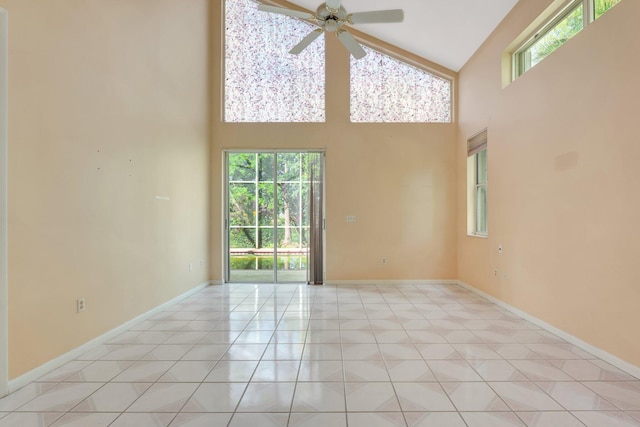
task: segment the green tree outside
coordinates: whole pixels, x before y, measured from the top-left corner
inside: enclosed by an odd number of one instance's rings
[[[582,3],[575,8],[563,19],[543,35],[524,52],[529,62],[525,68],[528,69],[534,66],[576,34],[582,30],[584,26],[584,8]],[[622,0],[594,0],[594,19],[597,19]]]
[[[278,268],[286,269],[290,266],[279,264],[291,262],[291,267],[305,268],[301,255],[308,247],[308,235],[309,215],[308,208],[309,168],[308,153],[292,153],[230,153],[228,157],[229,243],[231,254],[232,269],[251,269],[255,268],[266,269],[273,268],[272,250],[277,243],[278,250],[285,254],[288,248],[298,256],[278,258]]]
[[[595,19],[599,18],[599,17],[614,6],[622,0],[595,0]]]

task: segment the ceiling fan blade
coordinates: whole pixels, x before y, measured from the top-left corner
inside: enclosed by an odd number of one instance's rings
[[[302,41],[292,48],[289,52],[291,54],[295,54],[295,55],[299,54],[315,40],[323,33],[323,28],[318,28],[305,37]]]
[[[339,31],[338,38],[343,44],[356,59],[360,59],[367,55],[362,47],[351,34],[347,31]]]
[[[332,10],[340,9],[341,5],[341,0],[326,0],[326,4],[327,8],[334,9]]]
[[[387,10],[366,12],[354,13],[349,16],[349,21],[354,24],[375,23],[391,23],[402,22],[404,19],[404,13],[402,9],[396,9],[394,10]]]
[[[258,6],[258,10],[268,12],[280,14],[305,19],[313,19],[316,17],[312,14],[307,12],[290,9],[261,4]]]

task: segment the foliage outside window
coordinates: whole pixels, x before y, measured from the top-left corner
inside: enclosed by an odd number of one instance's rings
[[[549,21],[526,43],[514,54],[514,68],[516,77],[522,74],[537,64],[557,49],[595,19],[601,16],[621,0],[575,0],[570,2],[553,18]]]
[[[367,55],[358,61],[352,57],[350,69],[351,81],[350,113],[352,122],[441,123],[451,122],[451,81],[437,76],[364,46]]]
[[[272,270],[274,266],[274,254],[277,249],[277,270],[306,270],[310,235],[310,205],[309,198],[311,179],[317,179],[311,169],[317,167],[318,152],[240,152],[228,154],[227,166],[228,170],[228,245],[230,252],[229,265],[231,270]]]
[[[582,1],[566,13],[561,15],[559,22],[554,22],[554,24],[543,33],[536,34],[532,43],[518,54],[519,65],[519,69],[524,72],[536,65],[577,33],[583,29],[583,17],[584,13]]]
[[[619,0],[595,0],[594,15],[594,19],[596,19],[603,15],[603,14],[618,3],[621,1]]]
[[[487,176],[487,150],[485,149],[474,155],[475,173],[475,216],[474,221],[475,225],[474,230],[474,234],[483,235],[487,235],[488,231],[487,210],[488,210],[487,195],[487,185],[488,181]]]
[[[225,0],[225,35],[224,118],[226,122],[325,122],[325,49],[324,38],[320,37],[299,55],[288,55],[288,49],[296,44],[316,27],[304,21],[281,15],[258,11],[256,2],[249,0]]]
[[[307,246],[308,222],[308,209],[306,201],[306,192],[309,170],[306,153],[277,153],[277,163],[275,153],[230,153],[228,166],[229,170],[229,210],[231,248],[273,248],[275,242],[279,248],[301,248]],[[274,227],[278,234],[274,240]]]

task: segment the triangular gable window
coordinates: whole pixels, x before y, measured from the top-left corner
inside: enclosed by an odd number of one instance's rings
[[[358,61],[351,57],[351,122],[436,123],[451,123],[451,90],[452,84],[451,80],[440,77],[364,46],[367,55]]]
[[[256,2],[248,0],[225,0],[225,68],[224,121],[229,122],[325,122],[325,50],[324,37],[320,37],[299,55],[290,55],[287,51],[316,27],[304,21],[280,15],[258,11]]]

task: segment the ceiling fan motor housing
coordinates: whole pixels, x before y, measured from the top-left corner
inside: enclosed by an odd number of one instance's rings
[[[319,24],[323,26],[326,31],[331,32],[335,32],[346,23],[347,13],[345,8],[341,6],[337,9],[331,9],[325,2],[317,8],[316,13],[316,18]]]

